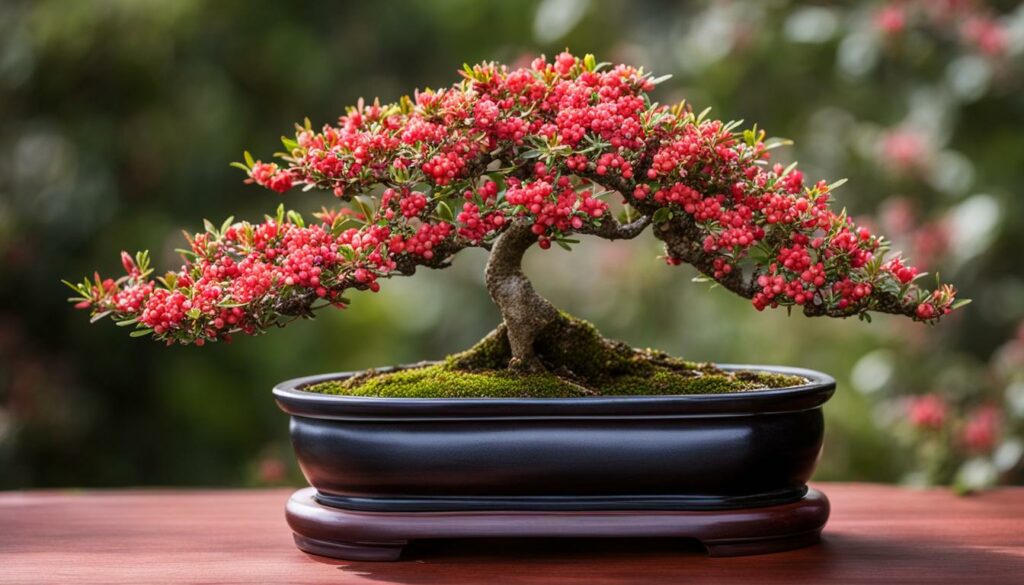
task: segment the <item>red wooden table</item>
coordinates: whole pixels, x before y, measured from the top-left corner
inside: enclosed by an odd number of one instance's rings
[[[762,556],[712,559],[687,541],[638,539],[425,541],[409,546],[404,560],[396,563],[345,562],[306,555],[295,548],[282,511],[291,490],[173,491],[167,490],[0,492],[0,583],[146,584],[151,583],[356,583],[463,584],[571,583],[576,585],[682,583],[698,582],[759,584],[780,583],[1007,583],[1024,584],[1024,488],[1003,489],[968,497],[957,497],[944,490],[915,491],[868,484],[817,484],[832,500],[832,515],[822,544],[801,550]]]

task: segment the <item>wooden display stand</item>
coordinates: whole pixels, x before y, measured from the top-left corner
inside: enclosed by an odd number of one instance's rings
[[[348,560],[394,561],[399,558],[405,545],[414,540],[448,538],[564,537],[676,537],[697,539],[705,546],[711,557],[761,554],[794,549],[817,543],[829,514],[829,502],[823,493],[812,488],[798,502],[764,507],[711,511],[670,511],[648,510],[611,511],[456,511],[434,512],[365,512],[326,506],[317,502],[315,488],[305,488],[294,493],[287,504],[286,515],[298,548],[312,554]]]

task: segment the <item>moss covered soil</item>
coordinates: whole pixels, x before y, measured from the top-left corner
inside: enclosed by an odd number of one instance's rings
[[[323,382],[303,388],[307,391],[329,394],[371,397],[447,398],[553,398],[599,396],[710,394],[790,387],[807,383],[803,377],[756,371],[726,372],[713,365],[685,361],[657,351],[634,349],[624,344],[604,339],[591,324],[563,315],[540,336],[534,349],[547,369],[540,372],[520,372],[507,368],[511,355],[503,327],[498,328],[466,352],[451,356],[444,361],[391,371],[370,370],[346,379]]]

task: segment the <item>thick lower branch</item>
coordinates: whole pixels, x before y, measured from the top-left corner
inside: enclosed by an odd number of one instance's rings
[[[674,222],[666,222],[657,226],[654,231],[656,237],[664,242],[666,253],[671,257],[692,265],[705,275],[714,279],[714,257],[704,251],[701,235],[689,216],[685,216]],[[737,269],[727,275],[715,280],[723,287],[744,298],[751,298],[755,291],[756,275],[746,278],[741,270]]]
[[[552,304],[538,294],[522,270],[522,260],[526,252],[537,240],[527,220],[517,219],[494,243],[486,269],[485,278],[489,294],[500,310],[505,324],[512,355],[509,368],[525,370],[538,370],[543,368],[535,353],[534,344],[540,332],[558,317],[558,312]]]

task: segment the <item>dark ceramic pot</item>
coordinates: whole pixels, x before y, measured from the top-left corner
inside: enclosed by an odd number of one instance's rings
[[[302,470],[313,489],[319,506],[366,512],[671,510],[694,511],[731,510],[783,505],[803,499],[823,445],[823,405],[834,392],[835,380],[819,372],[794,368],[728,365],[724,370],[751,369],[803,376],[809,383],[793,388],[709,395],[602,397],[555,399],[405,399],[348,397],[304,392],[303,386],[352,375],[334,374],[294,379],[273,388],[279,406],[291,416],[290,436]]]
[[[501,537],[685,537],[699,540],[713,556],[756,554],[792,549],[816,543],[829,515],[829,500],[820,492],[806,487],[820,454],[823,436],[822,404],[834,393],[835,380],[816,371],[762,366],[722,366],[727,369],[754,369],[803,376],[809,383],[791,388],[713,395],[609,397],[554,399],[404,399],[333,396],[302,391],[304,386],[353,374],[334,374],[290,380],[273,388],[278,405],[291,416],[291,438],[302,470],[312,487],[296,491],[285,508],[298,548],[311,553],[353,560],[397,560],[408,542],[426,538]]]

